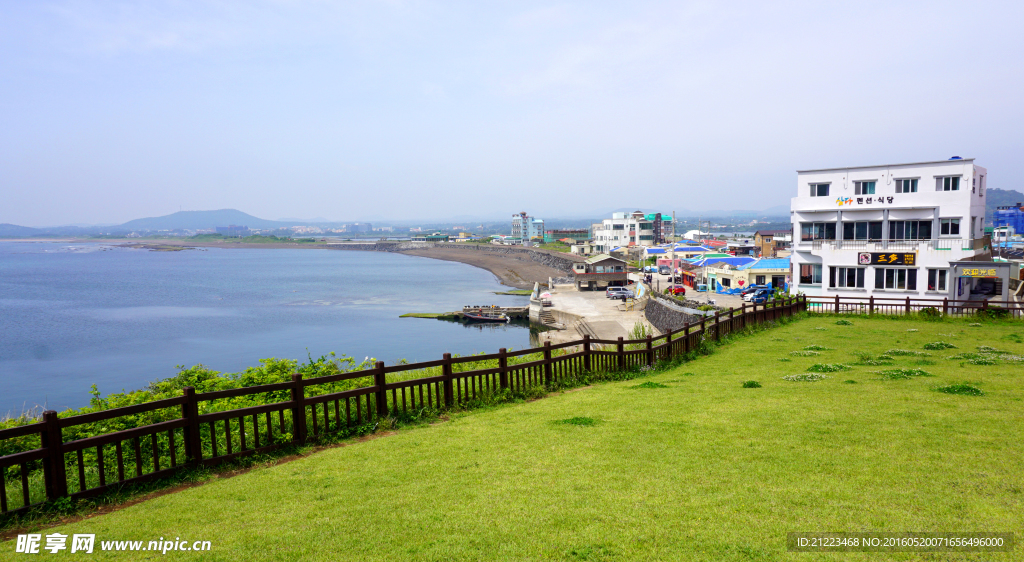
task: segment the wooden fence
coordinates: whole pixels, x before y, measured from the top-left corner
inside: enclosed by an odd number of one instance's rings
[[[1024,318],[1024,303],[1009,301],[977,301],[941,299],[920,299],[908,297],[901,298],[851,297],[820,297],[806,297],[807,311],[813,313],[880,314],[903,315],[930,309],[936,314],[955,317],[966,317],[976,315],[979,311],[1005,314],[1014,318]]]
[[[793,297],[761,305],[744,305],[658,337],[635,340],[600,340],[585,336],[582,340],[513,352],[502,349],[497,353],[454,358],[445,353],[441,360],[389,366],[378,361],[373,369],[305,379],[297,373],[287,382],[196,394],[191,386],[179,397],[63,418],[51,410],[44,412],[40,422],[0,431],[0,441],[38,436],[40,447],[0,457],[0,515],[14,515],[51,499],[92,497],[115,487],[167,477],[182,469],[216,465],[240,457],[267,452],[291,444],[311,442],[374,421],[420,409],[443,410],[470,402],[485,393],[506,389],[519,393],[535,386],[550,386],[584,373],[618,371],[656,363],[697,349],[703,337],[717,340],[733,331],[787,317],[806,309],[806,298]],[[169,420],[82,439],[64,441],[63,431],[76,426],[161,411],[175,412]],[[214,400],[263,394],[269,403],[244,408],[200,414],[200,405]],[[367,377],[373,385],[317,395],[316,386]],[[389,382],[388,375],[440,367],[441,375]],[[495,367],[462,371],[460,364],[497,361]],[[29,479],[41,476],[41,491],[34,491]],[[517,363],[516,358],[535,354],[541,358]],[[18,466],[17,476],[8,481],[8,468]],[[17,502],[8,502],[8,486]]]

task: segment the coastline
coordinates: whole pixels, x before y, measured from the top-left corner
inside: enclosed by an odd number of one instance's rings
[[[503,252],[485,247],[482,251],[478,246],[456,247],[431,247],[426,246],[413,249],[397,249],[388,251],[405,255],[463,263],[489,271],[504,285],[519,289],[532,289],[535,283],[547,284],[549,278],[565,277],[567,271],[538,262],[528,256],[532,253],[546,254],[571,261],[576,261],[574,256],[546,250],[534,249],[529,252]],[[346,244],[313,242],[309,243],[252,243],[217,241],[194,241],[169,239],[147,239],[131,238],[115,239],[49,238],[45,239],[0,239],[4,242],[96,243],[122,247],[145,248],[149,246],[173,246],[187,248],[260,249],[301,249],[379,251],[377,244],[370,242],[354,242]],[[496,248],[501,251],[507,248]]]

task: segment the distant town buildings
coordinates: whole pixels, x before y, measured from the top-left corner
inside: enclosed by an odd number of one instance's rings
[[[544,237],[544,220],[528,216],[526,212],[521,212],[512,216],[512,223],[511,234],[512,244],[517,239],[526,246],[533,240],[543,241]]]
[[[1004,227],[1010,227],[1014,233],[1024,233],[1024,203],[1019,202],[1014,205],[998,207],[993,215],[993,227],[997,229],[1004,228],[1004,232],[1009,231]]]
[[[544,231],[543,239],[545,243],[549,243],[562,240],[571,240],[571,243],[585,242],[591,238],[591,234],[589,229],[554,229]]]
[[[217,234],[221,234],[225,236],[236,237],[245,237],[251,235],[251,230],[246,226],[229,225],[225,227],[216,227],[215,231]]]

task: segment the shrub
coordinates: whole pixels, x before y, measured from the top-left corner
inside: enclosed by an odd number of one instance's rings
[[[857,384],[857,381],[850,379],[843,381],[844,384]]]
[[[827,373],[850,370],[853,368],[844,364],[814,364],[807,369],[811,372]]]
[[[795,374],[782,377],[782,379],[792,382],[813,382],[831,378],[826,375],[813,373],[801,373],[799,374]]]
[[[597,424],[597,420],[589,417],[574,417],[566,419],[557,420],[552,423],[564,425],[587,426],[592,426]]]
[[[955,345],[945,342],[929,342],[931,343],[926,343],[923,347],[928,350],[956,349]]]
[[[818,356],[822,353],[815,351],[797,350],[799,351],[794,351],[790,352],[790,355],[802,357]]]
[[[1000,319],[1005,318],[1009,316],[1010,311],[1003,308],[988,308],[986,309],[978,310],[976,314],[977,318]]]
[[[982,324],[978,323],[971,323],[967,325],[970,327],[982,327]]]
[[[883,379],[894,380],[908,379],[917,376],[933,376],[921,369],[914,369],[896,368],[877,372],[879,373]]]
[[[811,345],[804,347],[805,350],[816,351],[827,351],[831,349],[824,346],[818,345]]]
[[[747,380],[749,381],[744,381],[742,385],[743,388],[759,388],[763,386],[759,383],[759,382],[751,380]]]
[[[817,330],[824,331],[828,329],[824,327],[823,327],[816,327],[815,330]]]
[[[989,346],[978,346],[979,353],[1002,354],[1008,353],[1009,352],[998,350]]]
[[[791,362],[791,360],[790,358],[782,357],[777,359],[779,360],[777,361],[786,362]]]
[[[966,361],[970,364],[977,365],[994,365],[998,364],[998,360],[993,357],[987,356],[983,356]]]
[[[848,320],[842,319],[835,322],[836,325],[850,326],[854,324]]]
[[[648,389],[669,388],[668,386],[663,384],[649,381],[631,387],[629,388],[636,389]]]
[[[981,396],[985,394],[982,390],[968,383],[956,383],[948,385],[936,387],[935,390],[943,393],[974,396]]]
[[[917,314],[924,319],[935,319],[940,317],[941,315],[940,311],[934,307],[925,307],[920,309]]]

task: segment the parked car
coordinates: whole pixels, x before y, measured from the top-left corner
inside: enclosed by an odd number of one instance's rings
[[[643,267],[642,271],[644,272],[642,273],[654,273],[658,272],[658,267],[653,265],[649,265],[644,267]]]
[[[620,292],[621,293],[625,293],[630,292],[626,287],[613,286],[606,289],[606,297],[611,298],[617,298],[621,296]]]
[[[708,285],[706,284],[697,284],[695,290],[698,292],[707,292],[708,290]]]
[[[758,291],[765,290],[771,291],[770,287],[763,285],[751,285],[743,290],[740,294],[741,294],[744,301],[750,301],[752,295]]]
[[[766,302],[771,296],[772,292],[771,290],[762,288],[757,290],[754,292],[743,296],[743,299],[746,301],[759,304]]]
[[[681,295],[685,296],[686,292],[685,286],[681,285],[674,285],[669,288],[670,293],[675,296]]]
[[[671,275],[672,273],[672,268],[669,266],[664,266],[664,265],[658,267],[658,273],[662,275]]]

